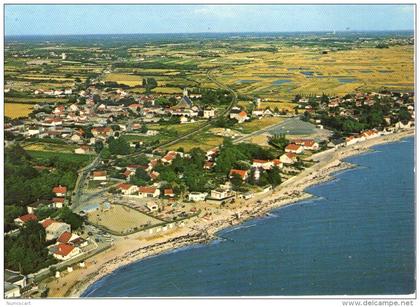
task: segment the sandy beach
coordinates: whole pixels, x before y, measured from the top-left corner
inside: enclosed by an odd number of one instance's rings
[[[408,130],[371,139],[354,145],[326,151],[313,155],[312,159],[319,162],[286,181],[274,190],[256,196],[249,200],[237,200],[234,204],[221,208],[217,206],[211,209],[206,208],[199,217],[186,221],[184,226],[176,228],[157,237],[146,237],[136,234],[123,237],[115,237],[114,245],[109,249],[90,258],[85,262],[87,267],[75,269],[72,273],[67,273],[58,279],[51,278],[43,283],[50,289],[48,297],[79,297],[91,284],[120,267],[139,260],[191,244],[204,243],[217,238],[216,233],[222,229],[256,217],[263,216],[272,209],[294,203],[313,196],[303,191],[308,187],[332,179],[332,173],[353,167],[353,165],[341,160],[348,157],[366,152],[373,146],[383,143],[392,142],[408,136],[414,135],[414,129]]]

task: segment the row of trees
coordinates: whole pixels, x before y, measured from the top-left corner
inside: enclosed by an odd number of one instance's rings
[[[5,254],[4,261],[5,259],[5,267],[12,270],[19,271],[24,274],[32,273],[57,262],[48,252],[45,231],[42,225],[34,221],[30,221],[24,225],[16,236],[6,236],[4,240],[5,248],[4,250]]]
[[[77,171],[81,165],[81,161],[72,161],[59,156],[59,155],[50,157],[43,160],[38,160],[35,162],[51,168],[39,171],[33,167],[33,159],[21,146],[17,145],[16,146],[5,149],[4,176],[5,174],[4,193],[5,205],[10,205],[25,206],[40,199],[49,199],[53,196],[51,191],[53,186],[60,184],[68,187],[68,189],[73,189],[77,176]]]

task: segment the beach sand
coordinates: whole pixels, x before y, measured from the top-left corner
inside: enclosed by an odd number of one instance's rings
[[[272,209],[297,202],[313,196],[303,191],[308,187],[330,180],[332,173],[353,167],[351,163],[341,162],[344,158],[366,152],[371,146],[394,141],[415,134],[413,129],[365,141],[351,146],[326,151],[313,155],[313,159],[319,162],[286,181],[274,190],[256,196],[249,200],[238,200],[233,204],[223,207],[217,206],[211,207],[207,206],[200,217],[185,221],[184,227],[179,227],[158,237],[146,238],[136,234],[123,237],[115,237],[114,245],[109,249],[90,258],[86,262],[86,268],[79,268],[70,273],[66,274],[59,279],[51,278],[43,283],[50,289],[48,297],[79,297],[91,284],[120,267],[139,260],[191,244],[208,242],[216,238],[216,233],[222,229],[265,214]],[[207,213],[207,220],[201,217]]]

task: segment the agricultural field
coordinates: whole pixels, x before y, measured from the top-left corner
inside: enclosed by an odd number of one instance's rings
[[[49,143],[38,142],[34,143],[22,144],[22,145],[25,150],[34,151],[52,152],[65,153],[74,153],[74,148],[75,150],[78,146],[74,145],[64,144]]]
[[[331,95],[342,95],[359,90],[369,91],[382,89],[403,90],[413,90],[414,75],[413,66],[414,51],[412,46],[398,46],[383,49],[373,48],[363,48],[339,51],[331,51],[326,54],[321,54],[321,48],[304,48],[282,47],[276,52],[229,54],[228,57],[232,59],[245,58],[251,62],[243,65],[236,65],[227,69],[221,69],[214,73],[216,78],[234,88],[240,93],[257,95],[261,97],[270,99],[275,98],[285,101],[289,101],[297,94],[308,95],[324,93]]]
[[[137,75],[126,74],[120,73],[110,73],[105,75],[104,81],[109,81],[116,82],[120,84],[124,84],[132,87],[137,86],[142,84],[142,77]]]
[[[22,98],[16,97],[8,97],[6,103],[16,104],[20,103],[25,104],[31,104],[50,103],[63,103],[68,101],[69,100],[64,98],[44,97],[26,97]]]
[[[40,43],[27,44],[23,52],[19,44],[8,44],[6,50],[5,73],[6,87],[19,92],[26,92],[38,89],[51,89],[76,88],[88,78],[94,77],[101,81],[113,81],[130,87],[124,91],[135,94],[145,93],[142,83],[143,78],[154,78],[157,82],[157,87],[151,90],[154,95],[179,95],[184,87],[193,88],[219,88],[216,84],[207,77],[208,71],[212,70],[212,76],[224,84],[234,89],[238,94],[253,97],[258,96],[262,98],[261,107],[279,108],[290,111],[296,106],[290,102],[296,94],[307,95],[317,94],[340,95],[357,91],[376,91],[381,89],[402,90],[413,90],[414,74],[414,45],[397,45],[386,48],[375,48],[376,40],[361,42],[356,35],[349,39],[337,37],[334,41],[329,36],[327,42],[318,37],[267,39],[249,38],[217,40],[194,40],[179,42],[160,42],[148,43],[127,41],[116,45],[109,42],[100,42],[93,47],[89,41],[74,45],[69,42],[64,44]],[[37,101],[24,97],[9,95],[8,102],[32,103]],[[8,56],[12,51],[31,55],[27,58]],[[67,55],[67,59],[63,60],[60,55],[64,51]]]
[[[5,103],[4,106],[4,115],[13,119],[15,118],[24,117],[28,116],[32,111],[32,106],[31,104],[27,104],[17,103],[19,104],[11,103]]]
[[[142,213],[134,209],[121,205],[111,205],[109,210],[101,210],[101,209],[88,213],[88,218],[89,222],[95,225],[99,225],[104,227],[114,232],[122,234],[133,230],[137,227],[139,229],[148,226],[150,226],[162,223],[162,221]]]

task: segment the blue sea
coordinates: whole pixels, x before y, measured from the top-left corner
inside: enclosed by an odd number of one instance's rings
[[[374,151],[349,158],[345,161],[357,164],[356,168],[337,173],[334,180],[308,189],[315,198],[271,211],[270,216],[249,221],[241,225],[222,230],[219,234],[224,240],[177,250],[124,266],[90,286],[82,296],[89,297],[144,297],[167,296],[275,296],[308,295],[374,295],[409,294],[415,292],[415,255],[414,138],[407,138],[401,141],[374,147]]]

